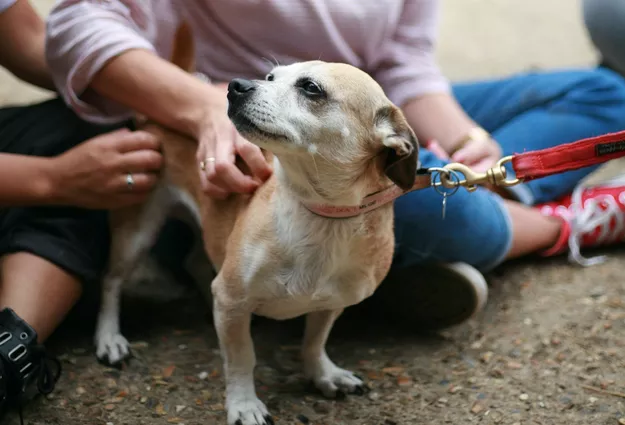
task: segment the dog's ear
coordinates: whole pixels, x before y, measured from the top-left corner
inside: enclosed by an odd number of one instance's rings
[[[170,60],[173,64],[190,73],[195,72],[195,48],[193,34],[189,25],[183,20],[177,29],[173,42],[171,60]]]
[[[394,106],[388,106],[380,109],[376,114],[375,122],[376,128],[376,132],[382,143],[383,147],[381,155],[382,167],[387,177],[403,190],[409,190],[414,184],[418,160],[418,141],[413,131],[408,124],[403,114],[400,109]]]

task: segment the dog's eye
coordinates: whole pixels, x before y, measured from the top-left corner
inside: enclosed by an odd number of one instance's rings
[[[269,73],[270,74],[267,74],[265,79],[268,81],[274,81],[274,77],[275,78],[273,74]]]
[[[323,93],[322,89],[317,84],[312,81],[308,80],[309,81],[304,81],[301,86],[302,89],[308,93],[314,95],[319,95]]]

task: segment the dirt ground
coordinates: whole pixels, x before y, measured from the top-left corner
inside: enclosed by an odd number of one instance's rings
[[[267,403],[279,424],[421,425],[460,424],[545,425],[549,424],[596,425],[625,424],[625,384],[622,373],[625,362],[625,289],[621,272],[625,254],[611,249],[609,262],[586,270],[568,264],[565,259],[529,260],[507,265],[490,276],[491,296],[486,310],[475,319],[450,331],[425,336],[364,315],[348,314],[339,320],[327,348],[337,363],[364,376],[372,390],[367,395],[330,402],[309,389],[302,378],[296,348],[302,333],[302,321],[278,322],[259,320],[252,325],[258,357],[257,381],[260,397]],[[31,405],[25,412],[27,425],[224,424],[223,387],[218,347],[207,306],[192,285],[173,282],[157,270],[151,269],[144,276],[135,295],[126,297],[122,315],[124,334],[132,341],[136,358],[123,370],[107,368],[94,361],[92,338],[97,301],[87,298],[52,339],[49,346],[62,358],[65,372],[54,394]],[[577,2],[569,0],[506,2],[498,0],[446,0],[439,55],[444,71],[454,79],[496,76],[533,67],[587,66],[595,59],[581,24]],[[41,92],[17,83],[6,74],[0,74],[0,103],[29,102],[43,97]],[[618,171],[622,164],[615,164],[597,176],[601,178]],[[41,13],[46,13],[53,1],[36,1]],[[19,423],[13,416],[6,423]]]

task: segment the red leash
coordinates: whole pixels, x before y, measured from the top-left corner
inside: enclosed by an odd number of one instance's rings
[[[588,138],[551,148],[517,154],[503,158],[493,167],[484,173],[475,172],[469,167],[460,163],[451,163],[441,168],[419,169],[413,187],[406,192],[394,185],[365,197],[360,205],[305,204],[307,209],[318,215],[330,218],[345,218],[354,217],[378,208],[411,191],[432,187],[443,196],[443,217],[447,198],[452,195],[462,186],[469,191],[475,191],[478,185],[489,183],[501,187],[509,187],[526,181],[602,163],[625,156],[625,131]],[[507,178],[505,165],[510,162],[515,173],[515,178]],[[442,190],[441,186],[449,190]]]
[[[519,180],[527,181],[606,162],[610,160],[625,156],[625,131],[622,131],[585,139],[551,148],[513,155],[511,160],[516,176]]]

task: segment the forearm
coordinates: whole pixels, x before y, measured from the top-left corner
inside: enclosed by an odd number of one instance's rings
[[[127,51],[108,62],[94,77],[89,88],[97,93],[136,111],[161,124],[192,136],[197,136],[199,132],[198,125],[204,117],[209,103],[217,101],[216,96],[224,96],[218,90],[147,50],[136,49]]]
[[[49,158],[44,158],[28,156],[8,154],[0,154],[0,189],[0,208],[51,204],[55,203],[55,198],[51,176],[53,171],[53,160]]]
[[[20,79],[43,88],[54,90],[55,88],[45,58],[45,24],[27,0],[21,0],[0,15],[0,40],[10,40],[5,43],[0,43],[0,65],[6,68]]]
[[[477,125],[463,110],[454,98],[449,94],[434,94],[424,96],[408,101],[403,108],[404,112],[409,123],[414,130],[419,140],[423,142],[430,140],[436,140],[446,152],[450,153],[455,150],[457,143],[473,128]]]

